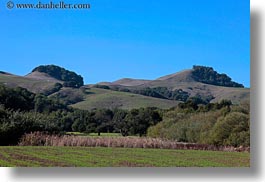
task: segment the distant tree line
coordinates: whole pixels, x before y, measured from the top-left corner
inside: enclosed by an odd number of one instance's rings
[[[233,82],[231,78],[225,74],[220,74],[215,71],[212,67],[198,66],[194,65],[196,66],[193,66],[192,76],[196,81],[204,83],[209,84],[220,86],[231,87],[236,87],[243,88],[245,87],[241,84],[234,82]]]
[[[31,71],[33,72],[37,71],[40,72],[45,73],[59,80],[64,81],[63,86],[65,87],[69,87],[78,88],[84,85],[83,78],[82,76],[76,74],[75,72],[69,71],[65,69],[58,66],[52,65],[41,65],[43,66],[36,67],[36,68]]]

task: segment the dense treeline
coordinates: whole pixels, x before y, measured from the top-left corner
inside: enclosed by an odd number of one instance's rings
[[[94,132],[98,133],[99,136],[101,132],[116,133],[120,133],[124,136],[133,135],[137,135],[141,136],[146,135],[148,127],[153,126],[163,119],[162,118],[156,108],[141,108],[139,109],[133,109],[129,111],[116,109],[112,111],[108,109],[98,109],[91,111],[86,111],[76,110],[72,115],[74,118],[74,122],[72,125],[72,131],[90,133]]]
[[[0,104],[5,106],[5,108],[9,108],[10,109],[27,111],[31,110],[34,108],[34,104],[35,94],[32,93],[23,88],[18,87],[18,88],[13,89],[5,87],[5,86],[0,84]]]
[[[17,144],[20,138],[26,133],[28,133],[36,131],[42,131],[47,132],[52,134],[61,132],[60,131],[60,130],[57,118],[54,117],[47,114],[30,111],[30,112],[15,111],[7,109],[5,109],[2,105],[0,108],[0,145],[13,145]]]
[[[70,109],[59,100],[50,98],[42,94],[35,94],[23,88],[18,87],[16,88],[9,88],[2,85],[0,85],[0,103],[4,108],[13,110],[18,111],[16,110],[23,111],[34,111],[42,113],[44,112],[47,113],[58,110],[62,109],[64,110],[68,110]]]
[[[17,143],[23,134],[38,131],[44,131],[50,133],[78,132],[93,133],[98,133],[99,136],[101,132],[120,133],[124,136],[133,135],[155,137],[183,142],[218,145],[243,146],[250,146],[250,140],[249,103],[244,103],[240,105],[232,105],[231,101],[225,100],[218,103],[201,104],[200,99],[190,99],[174,108],[166,110],[162,110],[155,108],[142,108],[129,110],[113,109],[115,110],[103,109],[95,109],[91,111],[80,110],[69,107],[56,97],[48,97],[44,95],[32,93],[22,88],[10,88],[0,85],[0,145],[12,145]]]
[[[70,112],[72,109],[63,104],[58,100],[52,99],[45,96],[46,95],[32,93],[23,88],[8,88],[0,84],[0,145],[7,145],[16,144],[21,136],[26,133],[34,131],[39,131],[54,132],[58,133],[60,130],[58,119],[49,113],[60,111]]]
[[[192,76],[196,81],[204,83],[209,84],[220,86],[231,87],[236,87],[243,88],[245,87],[241,84],[234,82],[233,82],[231,78],[225,74],[220,74],[215,71],[212,67],[198,66],[193,66]]]
[[[162,120],[158,110],[155,108],[146,108],[134,109],[130,111],[122,110],[96,109],[92,111],[87,111],[70,108],[63,102],[56,97],[48,97],[44,95],[32,93],[22,88],[8,88],[0,84],[0,145],[7,145],[16,144],[21,136],[26,133],[37,131],[45,131],[50,133],[69,132],[73,131],[89,133],[94,132],[98,133],[99,136],[101,132],[113,132],[120,133],[124,136],[133,135],[146,135],[148,127],[155,125]]]
[[[63,86],[68,87],[78,88],[84,85],[83,78],[82,76],[76,74],[75,72],[69,71],[65,69],[58,66],[52,65],[43,65],[41,66],[37,67],[31,71],[34,72],[36,71],[45,73],[59,80],[64,81]]]

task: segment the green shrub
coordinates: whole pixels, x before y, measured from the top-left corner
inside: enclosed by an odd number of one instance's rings
[[[163,121],[154,126],[150,127],[148,130],[147,136],[151,137],[160,138],[182,142],[195,143],[205,144],[222,145],[228,145],[236,147],[241,146],[250,146],[250,140],[249,115],[248,111],[240,106],[232,106],[230,101],[222,101],[219,103],[214,104],[210,104],[209,103],[210,107],[204,105],[197,110],[190,109],[185,107],[183,108],[180,106],[177,108],[166,111],[163,115]]]
[[[233,113],[230,113],[226,116],[218,119],[212,130],[212,136],[211,143],[217,145],[231,145],[235,146],[246,145],[244,146],[249,145],[249,117],[250,116],[243,113],[235,112],[231,112]]]

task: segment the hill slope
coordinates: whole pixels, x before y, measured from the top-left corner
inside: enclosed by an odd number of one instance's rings
[[[32,72],[28,74],[25,76],[23,77],[32,79],[37,80],[51,82],[61,82],[61,81],[45,73],[40,73],[42,72],[34,71],[36,72]]]
[[[94,88],[88,89],[88,93],[85,97],[84,101],[79,102],[73,105],[72,106],[76,108],[90,110],[96,108],[107,108],[112,109],[116,108],[129,109],[144,107],[150,107],[169,108],[178,105],[179,101],[174,101],[163,99],[161,99],[134,94],[130,93],[113,91],[104,89]]]
[[[25,88],[32,92],[37,93],[41,93],[53,88],[55,83],[60,83],[60,81],[53,78],[44,74],[40,73],[36,73],[30,74],[26,76],[20,76],[9,74],[4,74],[0,73],[0,83],[1,83],[9,87],[20,87]]]
[[[31,73],[30,73],[25,76],[19,76],[10,74],[3,71],[0,71],[0,83],[10,87],[20,87],[25,88],[32,92],[37,93],[44,93],[49,95],[57,91],[63,86],[66,87],[76,88],[80,88],[83,84],[83,78],[79,75],[78,75],[74,72],[70,71],[58,66],[52,65],[45,65],[43,66],[39,66],[33,69]]]
[[[125,108],[154,107],[169,108],[176,105],[180,102],[193,97],[210,98],[210,102],[217,102],[223,99],[231,100],[234,103],[239,103],[250,99],[250,89],[246,88],[241,88],[242,85],[232,81],[231,78],[224,74],[219,74],[211,68],[198,66],[199,70],[194,77],[194,68],[161,77],[154,80],[124,78],[113,82],[103,82],[96,84],[103,87],[94,88],[96,85],[88,85],[80,87],[83,82],[83,78],[75,73],[53,65],[47,66],[39,66],[26,76],[18,76],[0,70],[0,83],[10,87],[23,87],[34,93],[44,93],[47,95],[56,96],[69,104],[82,109],[92,109],[97,107],[102,108]],[[84,94],[83,92],[86,88],[90,89],[89,94]],[[73,85],[71,81],[72,77],[74,80]],[[201,78],[197,77],[201,74]],[[74,87],[68,87],[72,85]]]
[[[121,79],[112,83],[115,85],[119,85],[128,86],[137,86],[145,84],[150,82],[151,80],[136,79],[124,78],[125,79]]]
[[[151,88],[155,89],[157,88],[164,87],[171,91],[181,90],[188,93],[189,97],[203,97],[212,98],[211,102],[217,102],[223,99],[229,99],[234,103],[238,103],[245,100],[249,100],[250,96],[250,89],[246,88],[242,88],[242,85],[232,81],[231,78],[224,74],[219,74],[211,68],[207,67],[196,66],[203,70],[202,73],[202,79],[199,79],[193,75],[195,74],[198,75],[198,70],[196,73],[194,69],[185,70],[158,78],[155,80],[150,80],[143,82],[138,82],[142,84],[139,84],[132,85],[131,82],[137,82],[133,79],[122,79],[108,84],[109,87],[116,90],[128,90],[134,92],[137,90],[142,90],[147,88]],[[207,81],[208,78],[209,82],[216,83],[215,85],[211,84],[203,83]],[[217,84],[224,83],[223,85],[232,85],[235,87],[229,86],[231,87],[219,85]],[[210,76],[208,73],[209,71],[204,70],[210,70]],[[98,83],[103,85],[105,83]],[[214,79],[211,78],[212,75]],[[202,80],[202,82],[199,81]]]
[[[141,86],[142,87],[148,87],[152,88],[159,87],[166,87],[173,90],[178,90],[180,89],[188,93],[189,93],[190,97],[194,97],[199,95],[203,97],[212,96],[213,98],[214,99],[210,102],[217,102],[221,100],[226,99],[230,100],[234,103],[238,103],[244,100],[249,100],[250,96],[250,90],[251,89],[247,88],[227,87],[221,86],[212,85],[199,82],[192,80],[192,78],[188,74],[186,78],[182,78],[183,74],[174,74],[175,76],[172,75],[166,79],[153,81]]]

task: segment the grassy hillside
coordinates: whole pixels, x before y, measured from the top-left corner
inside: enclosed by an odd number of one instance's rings
[[[231,100],[234,104],[238,104],[243,102],[251,100],[250,99],[250,89],[248,88],[232,88],[216,86],[212,86],[212,92],[215,98],[210,102],[217,102],[223,99]]]
[[[191,97],[194,96],[198,95],[207,96],[211,95],[215,98],[210,102],[218,102],[224,99],[226,99],[230,100],[235,104],[237,104],[243,101],[251,99],[250,98],[250,89],[248,88],[241,88],[227,87],[211,85],[193,81],[189,82],[176,82],[170,81],[164,80],[166,81],[156,81],[152,82],[147,86],[154,87],[168,87],[173,89],[174,90],[182,89],[184,91],[189,93]]]
[[[0,147],[0,167],[6,166],[11,167],[66,167],[250,167],[250,154],[248,153],[222,152],[206,151],[182,150],[151,149],[139,149],[117,148],[99,148],[77,147]]]
[[[142,82],[141,80],[127,79],[122,79],[115,82],[109,83],[106,85],[118,87],[123,89],[136,90],[143,89],[149,87],[151,88],[164,87],[168,88],[170,90],[177,90],[181,89],[189,94],[191,98],[197,95],[206,96],[213,96],[214,98],[211,102],[216,102],[220,101],[224,99],[228,99],[232,101],[232,102],[236,104],[249,99],[250,95],[250,89],[246,88],[242,88],[228,87],[212,85],[195,81],[192,76],[192,69],[186,70],[172,74],[161,77],[155,80]],[[104,85],[104,83],[101,84]]]
[[[37,93],[39,93],[49,89],[53,87],[55,83],[59,82],[61,82],[57,80],[47,76],[43,74],[39,74],[24,76],[20,76],[9,74],[1,74],[0,72],[0,83],[10,87],[20,87],[25,88],[32,92]]]
[[[136,79],[125,78],[123,79],[118,80],[112,83],[115,85],[119,85],[130,86],[136,86],[145,84],[149,82],[150,82],[150,80]]]
[[[218,102],[224,99],[230,100],[235,104],[249,100],[250,96],[250,89],[246,88],[241,88],[218,86],[204,83],[196,81],[193,76],[193,69],[188,70],[185,70],[158,78],[155,80],[133,79],[127,78],[121,79],[114,82],[102,82],[97,85],[108,85],[111,90],[106,90],[93,88],[93,85],[87,85],[86,87],[91,88],[91,93],[84,96],[83,98],[82,89],[66,89],[67,85],[64,85],[65,83],[43,72],[35,71],[25,76],[17,76],[4,72],[0,72],[0,83],[10,87],[17,87],[17,86],[25,88],[34,93],[41,93],[57,95],[68,104],[75,104],[72,106],[83,109],[104,108],[120,108],[127,109],[143,107],[152,107],[154,106],[162,108],[169,108],[177,105],[179,101],[174,101],[158,98],[164,98],[173,99],[171,98],[154,96],[159,94],[150,95],[146,94],[139,95],[141,91],[147,88],[153,88],[164,87],[172,92],[181,90],[188,96],[185,98],[199,96],[203,98],[213,98],[212,102]],[[56,83],[63,84],[64,88],[57,90],[54,89]],[[55,75],[62,74],[53,70]],[[123,92],[125,91],[130,91],[133,93]],[[79,101],[83,99],[83,101],[79,102]],[[174,100],[180,100],[179,98]],[[117,91],[110,91],[115,90]]]
[[[88,93],[85,97],[84,101],[82,101],[71,106],[77,108],[90,110],[94,108],[108,108],[112,109],[117,108],[128,109],[144,107],[150,107],[169,108],[178,105],[179,102],[175,101],[168,100],[149,97],[130,93],[114,91],[103,89],[95,88],[91,88]]]

